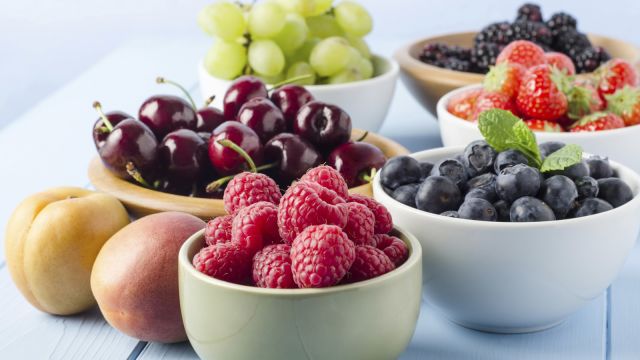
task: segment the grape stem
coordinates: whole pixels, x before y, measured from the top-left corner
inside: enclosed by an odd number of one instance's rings
[[[307,75],[302,75],[290,78],[275,84],[269,89],[268,88],[268,92],[270,92],[276,89],[285,85],[291,84],[301,80],[305,80],[313,77],[309,74],[305,74]]]
[[[237,174],[226,176],[218,179],[208,184],[206,188],[206,192],[209,193],[213,192],[223,186],[236,176]],[[277,166],[277,163],[271,163],[256,167],[256,172],[260,172]]]
[[[187,98],[189,101],[194,111],[197,112],[197,108],[195,103],[193,99],[189,93],[183,86],[178,83],[164,78],[160,76],[156,78],[156,82],[159,84],[169,84],[179,88]]]
[[[127,162],[126,165],[126,170],[129,175],[136,181],[145,187],[149,188],[153,188],[143,177],[142,175],[132,162]]]
[[[108,133],[112,132],[114,127],[113,126],[104,113],[101,106],[101,103],[97,101],[94,101],[93,106],[94,108],[98,113],[104,124],[104,127],[99,128],[101,129],[105,129],[106,127],[106,131],[104,130],[100,130],[103,132]]]
[[[359,142],[364,141],[367,136],[369,135],[369,131],[365,131],[361,137],[360,137],[356,140],[354,141]]]

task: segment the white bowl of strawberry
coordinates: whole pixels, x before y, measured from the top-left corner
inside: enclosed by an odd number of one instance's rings
[[[321,166],[309,171],[282,195],[275,181],[263,174],[246,172],[235,177],[225,190],[225,206],[230,215],[212,219],[203,231],[198,232],[184,243],[179,253],[179,285],[182,316],[189,339],[198,355],[204,359],[220,359],[349,358],[354,359],[397,358],[407,346],[414,332],[421,304],[422,258],[420,244],[413,236],[393,226],[391,216],[384,206],[372,199],[361,195],[349,195],[345,181],[334,168]]]
[[[600,154],[624,163],[635,170],[640,170],[640,160],[632,149],[639,147],[637,141],[640,137],[640,122],[640,93],[637,69],[627,61],[620,59],[611,59],[592,74],[574,76],[574,66],[569,58],[561,54],[551,58],[536,45],[527,41],[515,41],[505,48],[498,58],[496,66],[491,69],[481,84],[467,86],[450,92],[440,99],[437,108],[443,146],[463,146],[482,137],[477,125],[478,115],[485,110],[496,108],[508,110],[524,119],[529,127],[534,131],[539,142],[555,141],[578,144],[588,152]]]

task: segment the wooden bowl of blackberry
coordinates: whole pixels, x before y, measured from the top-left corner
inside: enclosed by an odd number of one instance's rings
[[[497,56],[504,47],[513,41],[520,40],[529,40],[539,45],[547,52],[557,52],[567,55],[575,65],[577,76],[593,72],[601,64],[612,58],[621,58],[631,62],[640,68],[640,50],[635,45],[616,39],[591,33],[581,32],[577,18],[566,12],[558,12],[544,19],[540,6],[533,4],[523,4],[517,11],[515,20],[494,22],[486,26],[478,32],[462,32],[428,37],[413,42],[397,50],[394,56],[401,68],[401,78],[412,94],[426,110],[435,116],[436,103],[444,94],[459,87],[482,82],[484,76],[495,63]]]

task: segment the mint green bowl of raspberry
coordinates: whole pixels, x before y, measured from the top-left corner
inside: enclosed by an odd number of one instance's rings
[[[324,288],[290,289],[270,289],[232,283],[208,276],[198,271],[192,264],[193,257],[205,246],[204,230],[193,235],[182,246],[179,255],[179,286],[181,310],[185,328],[190,342],[199,357],[203,359],[339,359],[391,359],[399,357],[412,339],[419,314],[422,288],[422,251],[419,243],[413,235],[395,227],[390,234],[402,240],[409,248],[409,256],[405,262],[392,271],[369,280]]]

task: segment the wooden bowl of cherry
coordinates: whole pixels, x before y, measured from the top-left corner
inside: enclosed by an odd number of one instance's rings
[[[146,188],[119,178],[110,172],[103,164],[100,158],[96,156],[89,165],[88,174],[91,183],[98,190],[113,195],[123,203],[132,216],[136,218],[159,212],[174,211],[189,213],[205,220],[226,214],[222,200],[218,199],[197,198],[166,193]],[[364,141],[377,146],[389,158],[395,156],[408,154],[409,152],[406,148],[392,140],[377,134],[369,132]],[[349,189],[351,193],[356,193],[372,197],[372,191],[370,183]],[[354,129],[352,133],[352,139],[358,139],[364,134],[364,130]]]

